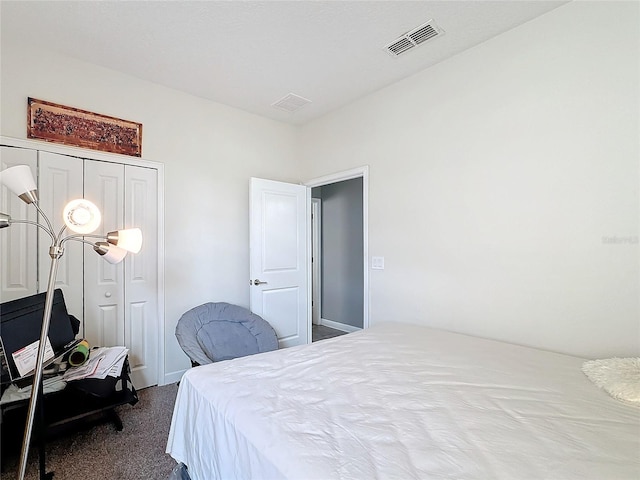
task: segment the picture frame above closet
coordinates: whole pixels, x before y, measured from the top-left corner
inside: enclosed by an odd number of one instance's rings
[[[37,139],[96,150],[138,157],[142,157],[142,124],[114,117],[91,112],[73,107],[66,106],[28,97],[28,114],[27,137],[31,139]]]

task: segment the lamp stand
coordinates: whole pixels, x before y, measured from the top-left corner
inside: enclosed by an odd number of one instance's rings
[[[52,310],[53,299],[59,259],[65,251],[61,246],[55,244],[50,247],[49,252],[51,259],[51,263],[46,294],[43,318],[33,381],[30,398],[27,418],[22,446],[18,477],[19,480],[24,480],[25,476],[29,449],[35,415],[35,412],[38,401],[41,398],[42,378],[44,367],[44,359],[45,345],[47,340]],[[44,436],[44,430],[40,433]],[[43,462],[41,458],[41,467]]]

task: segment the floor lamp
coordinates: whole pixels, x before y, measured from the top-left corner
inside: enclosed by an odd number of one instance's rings
[[[31,224],[45,231],[51,239],[49,254],[51,259],[39,345],[35,365],[35,369],[21,453],[18,475],[18,480],[24,480],[28,454],[37,403],[42,394],[42,381],[45,347],[48,335],[59,258],[63,255],[65,242],[72,240],[92,245],[95,252],[102,256],[107,262],[115,264],[123,260],[128,251],[135,253],[140,251],[142,244],[142,234],[140,229],[136,228],[110,232],[106,235],[91,235],[101,224],[101,215],[99,209],[92,203],[84,199],[73,200],[66,205],[63,212],[64,224],[58,233],[56,234],[50,221],[38,204],[37,187],[30,168],[26,165],[19,165],[3,170],[0,174],[0,183],[4,185],[26,203],[34,206],[41,217],[41,221],[13,220],[8,214],[0,213],[0,229],[19,223]],[[63,236],[67,228],[75,233]],[[97,239],[91,242],[85,238]]]

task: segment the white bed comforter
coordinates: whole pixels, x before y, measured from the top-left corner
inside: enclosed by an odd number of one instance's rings
[[[605,480],[640,479],[640,409],[617,402],[595,386],[580,372],[583,359],[416,326],[393,323],[321,342],[190,369],[180,383],[167,449],[173,458],[188,465],[192,480],[237,479],[344,480],[403,479],[590,479]]]

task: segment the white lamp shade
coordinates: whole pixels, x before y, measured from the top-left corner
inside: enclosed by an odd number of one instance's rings
[[[126,229],[107,233],[107,238],[108,242],[133,253],[137,253],[141,250],[142,244],[142,231],[138,228],[134,228],[130,229]]]
[[[37,189],[36,183],[32,174],[30,167],[26,165],[18,165],[6,169],[0,172],[0,182],[8,188],[27,203],[37,200],[35,193]]]
[[[11,219],[10,215],[3,213],[0,212],[0,228],[10,227],[11,223]]]
[[[126,250],[110,244],[106,242],[97,242],[94,246],[94,250],[101,255],[103,259],[109,263],[114,264],[120,263],[125,257],[127,253]]]
[[[76,199],[68,203],[65,207],[63,213],[63,219],[67,227],[74,232],[82,234],[89,234],[93,232],[100,226],[101,220],[101,215],[97,206],[88,200],[82,199]]]

